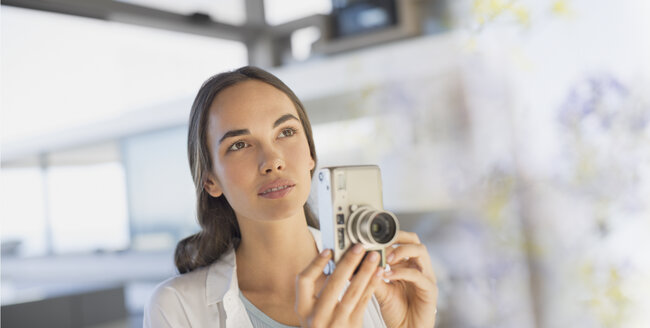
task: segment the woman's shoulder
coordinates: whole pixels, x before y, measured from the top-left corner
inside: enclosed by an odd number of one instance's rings
[[[196,269],[190,272],[171,277],[160,283],[155,287],[144,309],[144,327],[169,327],[190,326],[208,316],[207,311],[208,311],[207,304],[208,298],[207,285],[210,273],[212,272],[225,264],[218,261],[209,266]]]
[[[199,268],[187,273],[177,275],[167,279],[160,283],[155,287],[150,299],[150,303],[156,303],[177,302],[178,300],[189,299],[196,300],[201,299],[205,299],[207,286],[209,283],[213,289],[215,282],[222,282],[225,284],[230,279],[219,279],[219,277],[224,277],[229,276],[234,264],[231,253],[227,253],[218,260],[207,266]]]
[[[184,309],[195,300],[205,299],[205,284],[207,277],[208,268],[201,268],[188,273],[178,275],[167,279],[156,286],[153,291],[145,308],[145,314],[162,313],[170,313],[174,312],[178,313]]]
[[[199,296],[203,285],[204,290],[206,269],[200,269],[188,273],[175,276],[168,279],[158,284],[154,289],[144,309],[143,327],[163,327],[188,326],[190,319],[188,315],[187,310],[192,308],[192,300]]]
[[[205,284],[209,267],[203,267],[187,273],[177,275],[169,278],[158,284],[155,288],[152,295],[152,299],[169,297],[175,295],[193,294],[201,291],[201,289],[205,290]]]

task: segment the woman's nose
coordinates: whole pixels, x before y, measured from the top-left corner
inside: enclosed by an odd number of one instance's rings
[[[260,173],[264,174],[268,174],[277,171],[282,171],[285,167],[285,163],[281,156],[277,152],[271,151],[266,151],[263,156],[263,159],[260,166]]]

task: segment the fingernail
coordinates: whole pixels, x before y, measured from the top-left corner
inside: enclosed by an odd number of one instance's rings
[[[387,257],[386,261],[389,263],[393,262],[392,261],[395,257],[394,253],[392,253]]]
[[[370,252],[372,253],[368,256],[369,261],[373,262],[377,262],[379,258],[379,254],[375,251]]]
[[[353,253],[358,254],[360,254],[363,250],[363,246],[360,244],[356,244],[353,248]]]
[[[380,277],[384,274],[384,268],[380,267],[379,267],[376,269],[375,276]]]
[[[320,253],[321,258],[322,257],[328,257],[330,253],[330,250],[328,249],[326,249],[324,250]]]
[[[390,276],[394,273],[391,271],[385,271],[384,274],[384,276]]]

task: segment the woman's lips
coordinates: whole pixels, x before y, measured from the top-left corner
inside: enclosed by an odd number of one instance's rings
[[[273,199],[280,198],[284,196],[292,190],[296,186],[293,182],[289,180],[279,179],[267,184],[258,190],[258,195],[265,198]]]
[[[274,189],[258,194],[262,197],[271,199],[275,199],[283,197],[293,189],[295,185],[286,185],[288,186],[284,186],[273,188]]]

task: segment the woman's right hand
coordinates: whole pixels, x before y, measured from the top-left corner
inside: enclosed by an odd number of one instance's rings
[[[357,244],[349,249],[344,256],[337,264],[333,273],[327,279],[323,271],[331,257],[331,250],[325,250],[318,256],[296,278],[296,301],[295,310],[300,319],[301,327],[361,327],[364,313],[368,303],[372,296],[375,289],[382,279],[384,270],[378,266],[380,255],[376,252],[372,252],[366,256],[360,268],[353,277],[354,271],[362,260],[365,252],[364,248]],[[337,300],[340,294],[344,291],[347,281],[351,281],[341,300]],[[317,288],[318,282],[326,278],[323,288]]]

